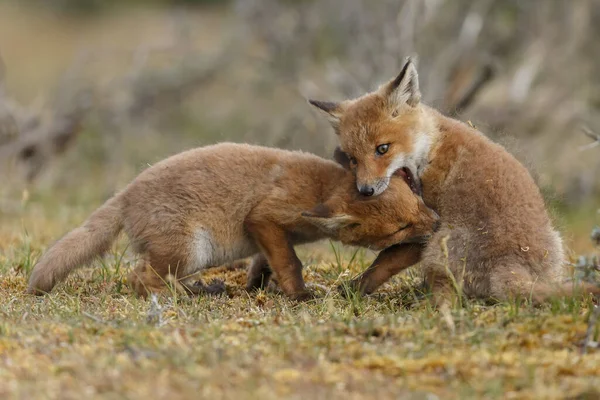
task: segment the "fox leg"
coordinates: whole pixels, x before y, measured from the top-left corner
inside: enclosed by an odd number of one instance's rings
[[[590,294],[596,297],[600,297],[600,287],[591,283],[585,282],[553,282],[547,278],[537,277],[532,274],[524,267],[515,262],[511,263],[506,263],[507,267],[499,268],[492,272],[490,294],[495,300],[504,301],[516,298],[526,299],[535,305],[539,305],[553,298],[562,298],[571,297],[578,298]]]
[[[151,293],[157,293],[167,288],[167,284],[173,285],[176,290],[190,295],[207,294],[219,294],[225,292],[225,284],[221,281],[215,281],[207,285],[203,284],[200,280],[189,284],[190,276],[182,276],[183,266],[179,266],[181,262],[174,260],[168,261],[146,254],[137,264],[135,268],[128,274],[128,282],[138,296],[145,298]]]
[[[197,280],[191,284],[183,281],[178,281],[186,292],[191,295],[217,295],[226,292],[226,288],[225,283],[221,280],[215,279],[209,284],[204,284],[201,280]]]
[[[297,300],[306,300],[312,297],[310,292],[306,289],[302,275],[302,264],[288,239],[285,231],[275,224],[266,222],[255,222],[247,221],[246,228],[254,238],[261,249],[277,280],[279,286],[286,295],[292,299]]]
[[[272,274],[268,261],[264,254],[260,253],[252,257],[250,265],[248,269],[247,282],[246,290],[250,291],[258,289],[264,289],[268,284]]]
[[[459,297],[463,295],[464,285],[464,271],[457,271],[457,263],[454,258],[454,253],[447,257],[442,250],[431,247],[431,241],[421,265],[421,269],[423,270],[425,282],[431,293],[431,302],[432,306],[442,313],[447,312],[455,305]]]
[[[413,265],[419,262],[423,249],[423,245],[417,244],[402,244],[392,246],[380,252],[375,260],[360,276],[349,283],[350,287],[360,291],[361,294],[371,294],[384,283],[393,276]],[[345,294],[345,286],[344,284],[338,289]]]
[[[158,271],[154,269],[146,258],[142,258],[137,264],[135,268],[128,274],[128,281],[133,290],[141,297],[145,298],[149,294],[153,292],[158,292],[162,290],[166,287],[165,282],[165,277],[160,275]]]
[[[437,265],[435,266],[429,266],[425,268],[425,281],[431,292],[432,300],[431,302],[433,307],[441,311],[449,309],[455,303],[457,296],[456,290],[453,286],[452,278],[447,274],[449,272]]]

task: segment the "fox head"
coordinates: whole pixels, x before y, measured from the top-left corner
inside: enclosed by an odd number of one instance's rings
[[[356,185],[361,194],[368,196],[377,196],[387,189],[394,174],[402,176],[416,193],[420,191],[419,178],[426,164],[432,138],[430,133],[435,130],[435,123],[420,102],[421,95],[419,89],[418,75],[414,62],[409,58],[398,76],[385,84],[375,91],[358,98],[337,103],[312,100],[308,101],[326,114],[336,133],[339,137],[341,149],[346,155],[345,166],[353,171],[356,177]]]
[[[425,205],[420,197],[414,194],[406,183],[400,178],[395,177],[390,180],[388,191],[377,198],[367,197],[358,193],[350,187],[351,190],[340,191],[323,203],[316,206],[313,210],[302,212],[302,219],[316,226],[329,236],[346,244],[367,247],[375,250],[379,250],[398,243],[425,242],[436,229],[439,223],[439,216]]]

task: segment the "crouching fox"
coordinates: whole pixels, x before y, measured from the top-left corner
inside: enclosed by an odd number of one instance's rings
[[[436,304],[451,299],[457,284],[466,296],[502,300],[512,297],[530,298],[533,302],[540,303],[554,296],[574,295],[574,285],[561,282],[564,260],[562,239],[552,225],[539,189],[525,167],[504,149],[467,124],[445,116],[420,102],[421,95],[415,64],[409,59],[399,75],[376,90],[357,98],[336,103],[310,100],[311,104],[325,112],[339,137],[341,149],[336,152],[336,159],[355,173],[357,190],[370,197],[384,196],[391,179],[396,175],[403,176],[415,192],[422,192],[425,203],[441,214],[440,227],[426,246],[395,246],[380,253],[374,264],[353,283],[363,293],[371,293],[392,275],[420,261],[423,272],[432,290]],[[580,291],[600,295],[600,288],[584,282]]]
[[[30,278],[28,291],[39,295],[48,292],[76,268],[87,263],[107,250],[121,230],[126,231],[135,252],[141,254],[140,263],[130,274],[130,283],[140,295],[163,288],[166,280],[173,277],[193,293],[194,287],[186,284],[186,278],[207,267],[232,262],[238,259],[255,255],[248,274],[248,289],[264,286],[272,271],[284,293],[291,298],[301,300],[310,296],[302,277],[302,265],[292,245],[311,242],[327,237],[349,244],[381,249],[403,242],[423,242],[432,233],[438,220],[437,214],[425,206],[421,198],[415,195],[401,178],[391,179],[387,192],[376,199],[359,195],[354,189],[354,176],[336,163],[310,154],[242,144],[222,143],[184,152],[166,159],[145,170],[124,189],[93,213],[83,225],[64,236],[43,255],[35,267]]]

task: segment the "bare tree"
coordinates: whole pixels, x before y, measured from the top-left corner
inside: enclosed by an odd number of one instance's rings
[[[82,53],[60,80],[45,107],[27,107],[18,103],[6,93],[4,84],[5,72],[4,65],[0,62],[0,158],[5,168],[7,163],[15,163],[23,169],[26,180],[31,182],[57,157],[71,147],[80,132],[92,122],[110,143],[106,150],[114,159],[118,159],[120,146],[115,145],[114,141],[131,131],[133,126],[151,118],[160,118],[161,114],[180,105],[183,100],[208,82],[228,64],[235,51],[233,45],[218,55],[209,59],[186,45],[186,41],[177,35],[169,46],[141,45],[132,55],[130,68],[108,85],[101,86],[86,78],[84,72],[94,60],[88,53]],[[156,53],[169,53],[176,62],[160,69],[149,67],[146,62]]]

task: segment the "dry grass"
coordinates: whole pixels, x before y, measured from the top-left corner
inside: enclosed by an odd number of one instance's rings
[[[600,383],[600,350],[591,348],[585,356],[580,354],[591,306],[591,301],[558,301],[538,309],[516,302],[491,305],[469,302],[452,312],[456,329],[452,333],[441,316],[431,311],[426,299],[415,301],[417,279],[411,276],[398,277],[372,297],[343,299],[332,288],[368,265],[373,255],[360,251],[351,263],[352,250],[337,253],[326,243],[301,249],[300,255],[306,266],[305,277],[322,297],[311,303],[295,304],[272,292],[249,295],[243,291],[245,271],[222,268],[207,272],[206,279],[221,278],[227,283],[228,296],[189,298],[167,293],[156,300],[159,307],[132,295],[124,279],[133,260],[122,240],[104,261],[77,273],[49,296],[37,299],[23,294],[29,272],[43,249],[82,220],[100,203],[107,190],[105,165],[94,157],[101,147],[92,132],[84,132],[80,143],[49,172],[63,178],[42,182],[22,193],[4,183],[0,184],[0,398],[171,398],[176,397],[249,398],[417,398],[566,398],[598,398]],[[80,48],[130,50],[141,43],[159,41],[166,27],[164,15],[155,10],[126,12],[86,21],[74,21],[29,10],[27,15],[10,5],[0,4],[0,49],[9,69],[9,90],[26,102],[50,87]],[[122,162],[128,166],[114,173],[121,188],[147,162],[209,139],[191,128],[189,141],[133,137]],[[590,217],[597,203],[563,216],[560,224],[570,244],[579,252],[589,252]],[[225,28],[219,19],[226,15],[190,15],[197,22],[199,46],[212,50]],[[257,116],[264,112],[269,95],[251,101],[235,96],[236,105]],[[213,96],[204,92],[194,101],[194,113],[210,114],[216,105]],[[226,89],[211,88],[234,106]],[[109,74],[119,67],[102,64],[101,72]]]
[[[313,283],[321,297],[312,303],[293,304],[273,291],[250,295],[244,292],[245,270],[221,268],[205,273],[205,279],[225,279],[229,296],[189,298],[168,293],[158,298],[157,305],[134,297],[124,279],[133,260],[126,250],[126,240],[120,241],[102,263],[78,272],[49,296],[38,299],[24,294],[28,272],[44,247],[68,229],[76,225],[97,205],[92,184],[67,193],[54,193],[53,198],[41,191],[30,194],[28,200],[1,214],[0,241],[0,398],[80,398],[82,394],[96,398],[170,398],[177,397],[254,398],[398,398],[466,398],[564,398],[588,393],[591,399],[599,395],[600,379],[600,349],[589,349],[587,355],[580,355],[591,305],[590,301],[558,301],[538,310],[517,302],[489,305],[471,302],[451,313],[457,329],[452,333],[440,315],[431,311],[426,299],[416,301],[415,277],[397,277],[374,297],[342,299],[334,290],[337,284],[366,267],[373,256],[361,250],[350,264],[351,250],[335,251],[327,243],[301,249],[307,282]]]

